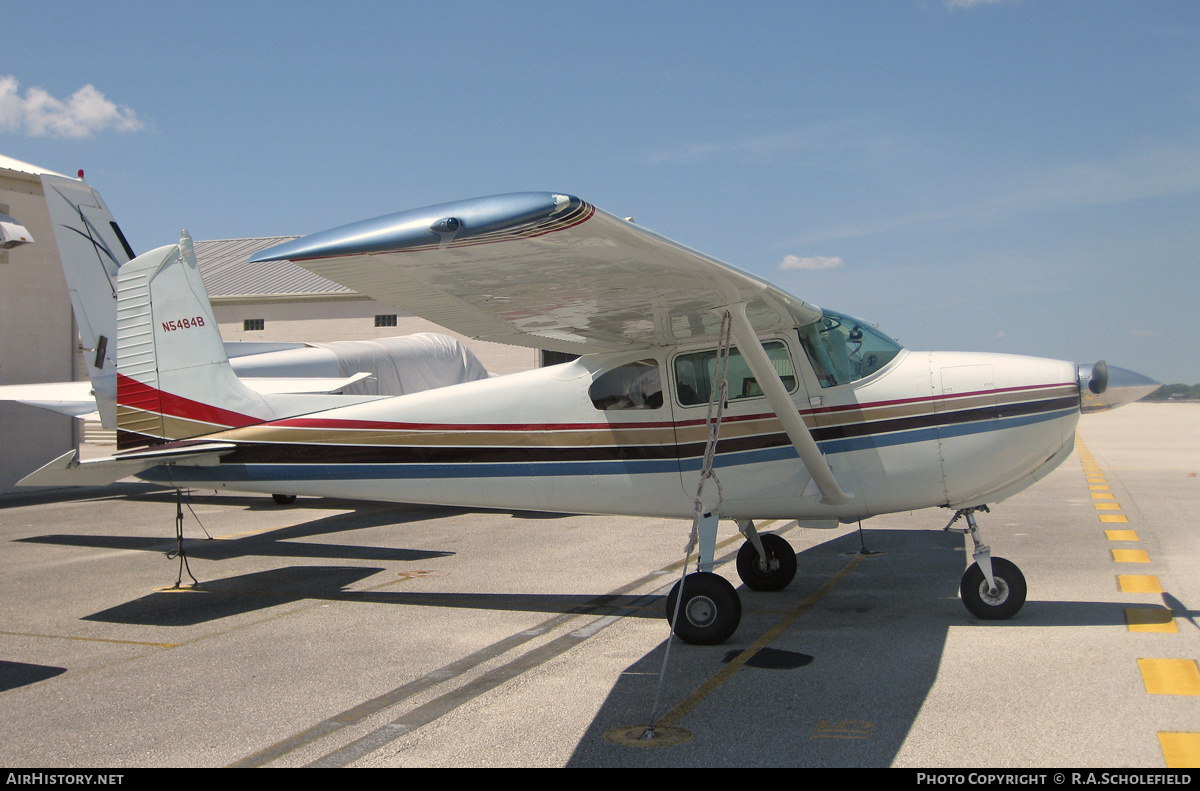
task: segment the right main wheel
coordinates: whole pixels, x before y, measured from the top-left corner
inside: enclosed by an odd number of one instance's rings
[[[738,551],[736,566],[739,576],[748,588],[758,591],[780,591],[791,582],[795,575],[797,568],[796,554],[786,539],[771,533],[764,533],[759,536],[767,557],[764,562],[751,542],[747,540]]]

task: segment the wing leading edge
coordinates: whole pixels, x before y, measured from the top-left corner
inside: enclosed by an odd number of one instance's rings
[[[367,220],[307,236],[257,253],[250,262],[289,260],[314,273],[473,338],[575,354],[673,345],[717,336],[720,324],[719,307],[747,302],[749,319],[757,331],[785,330],[817,320],[821,311],[762,280],[603,211],[573,196],[551,193],[517,193],[437,205]]]

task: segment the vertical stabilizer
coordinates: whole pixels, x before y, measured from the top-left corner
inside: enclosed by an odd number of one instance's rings
[[[100,195],[83,181],[56,175],[42,174],[41,178],[57,247],[62,263],[92,385],[102,422],[107,429],[116,426],[116,288],[118,268],[133,258],[133,253]]]
[[[117,409],[118,447],[122,449],[204,435],[228,428],[261,422],[276,416],[261,395],[243,385],[230,367],[213,313],[197,266],[190,237],[184,231],[179,244],[158,248],[121,266],[117,280]]]

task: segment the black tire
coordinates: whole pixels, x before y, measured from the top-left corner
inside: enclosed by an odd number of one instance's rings
[[[272,497],[275,503],[281,505],[288,505],[294,503],[296,499],[296,495],[273,494]]]
[[[713,645],[722,643],[735,632],[740,622],[741,614],[740,598],[732,584],[718,574],[698,572],[686,576],[683,580],[675,585],[667,599],[666,614],[675,634],[687,643],[699,645]],[[679,605],[679,623],[675,622],[676,602],[679,598],[681,585],[683,590],[682,599]]]
[[[764,568],[757,552],[750,541],[746,541],[739,550],[736,562],[738,575],[747,587],[756,591],[778,591],[786,587],[794,578],[797,568],[796,554],[786,539],[774,534],[768,533],[759,536],[767,557],[766,562],[767,568]]]
[[[998,592],[996,596],[989,595],[989,588],[985,577],[977,563],[970,566],[963,575],[960,587],[960,595],[965,606],[976,617],[987,620],[1003,620],[1013,617],[1022,607],[1027,597],[1027,587],[1025,579],[1016,565],[1002,558],[994,557],[991,561]]]

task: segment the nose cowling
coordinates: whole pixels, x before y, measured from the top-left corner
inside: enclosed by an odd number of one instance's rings
[[[1102,360],[1092,365],[1082,364],[1077,367],[1081,398],[1081,410],[1086,413],[1110,410],[1138,400],[1160,388],[1161,383],[1130,370],[1114,366],[1109,366]]]

